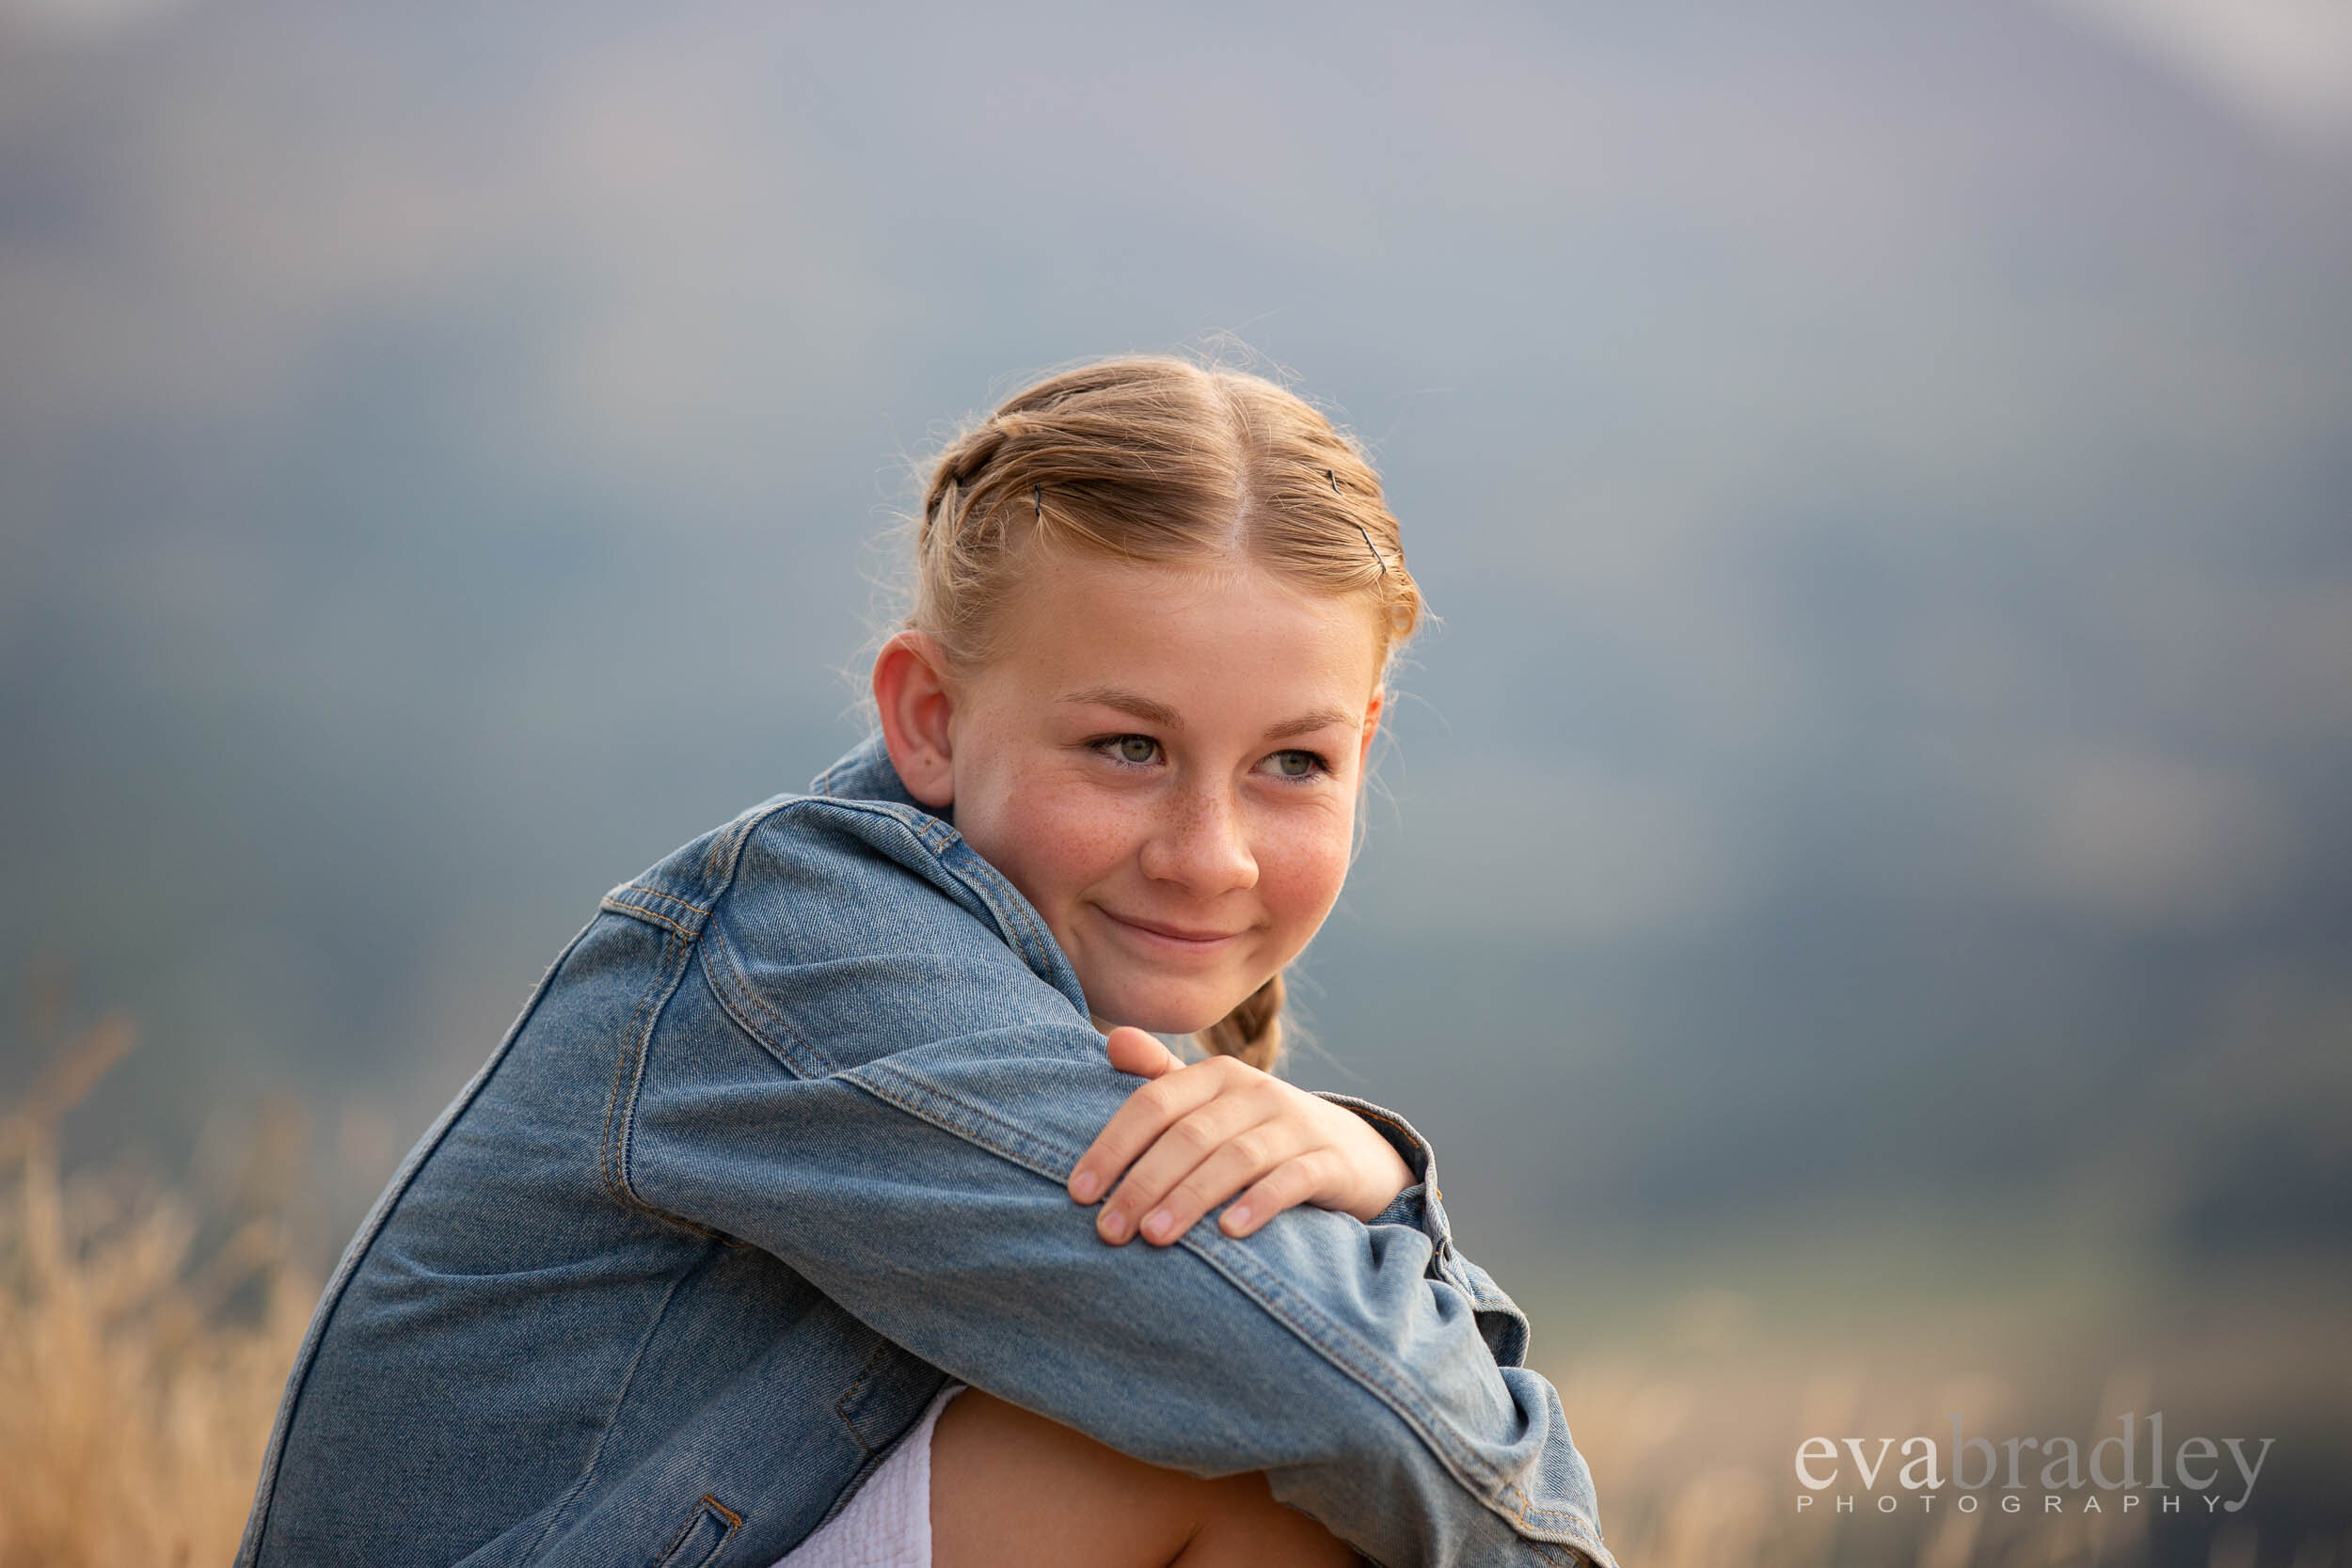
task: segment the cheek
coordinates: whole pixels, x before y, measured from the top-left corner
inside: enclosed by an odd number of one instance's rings
[[[991,813],[985,834],[1002,852],[992,853],[975,838],[975,845],[1040,907],[1057,905],[1100,879],[1132,853],[1133,832],[1124,814],[1086,793],[1033,788],[1014,792]]]
[[[1275,913],[1287,920],[1319,923],[1335,903],[1347,871],[1352,822],[1349,814],[1338,812],[1307,827],[1296,825],[1263,843],[1258,850],[1261,895]]]

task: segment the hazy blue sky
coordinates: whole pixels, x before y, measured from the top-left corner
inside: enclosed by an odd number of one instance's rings
[[[151,1043],[115,1102],[171,1136],[266,1084],[369,1107],[405,1141],[488,1048],[544,962],[611,883],[844,750],[881,531],[929,442],[1036,369],[1078,356],[1237,337],[1371,441],[1441,627],[1416,649],[1363,863],[1299,988],[1327,1052],[1300,1071],[1391,1101],[1430,1128],[1470,1220],[1525,1242],[1876,1192],[2114,1220],[2184,1245],[2345,1246],[2352,1188],[2352,23],[2328,6],[2192,0],[1614,7],[484,8],[4,0],[0,24],[0,839],[16,888],[0,918],[13,969],[43,951],[76,966],[86,1002],[135,1005]]]

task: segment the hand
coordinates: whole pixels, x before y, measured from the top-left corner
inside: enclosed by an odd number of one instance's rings
[[[1187,1066],[1144,1030],[1122,1026],[1110,1032],[1105,1042],[1112,1066],[1150,1080],[1129,1097],[1077,1162],[1067,1187],[1074,1200],[1088,1204],[1117,1181],[1096,1222],[1099,1235],[1117,1245],[1139,1232],[1155,1245],[1173,1242],[1212,1208],[1241,1193],[1220,1218],[1226,1235],[1248,1236],[1280,1211],[1304,1203],[1344,1212],[1369,1223],[1413,1180],[1409,1165],[1363,1118],[1232,1057],[1216,1056]]]

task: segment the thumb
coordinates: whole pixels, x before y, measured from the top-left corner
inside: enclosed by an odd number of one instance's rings
[[[1136,1027],[1122,1025],[1110,1031],[1104,1040],[1110,1064],[1120,1071],[1154,1080],[1185,1065],[1153,1036]]]

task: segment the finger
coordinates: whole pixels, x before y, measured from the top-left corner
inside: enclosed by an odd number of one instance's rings
[[[1087,1204],[1103,1195],[1137,1156],[1170,1125],[1216,1095],[1223,1078],[1205,1062],[1168,1074],[1136,1088],[1112,1116],[1074,1166],[1067,1187],[1073,1200]]]
[[[1219,1224],[1226,1234],[1238,1238],[1252,1234],[1279,1212],[1312,1200],[1332,1180],[1334,1156],[1327,1148],[1304,1152],[1276,1166],[1225,1210]]]
[[[1123,1073],[1155,1080],[1180,1069],[1186,1064],[1157,1038],[1146,1031],[1131,1026],[1120,1026],[1110,1031],[1105,1039],[1107,1055],[1112,1066]]]
[[[1228,1092],[1204,1103],[1166,1129],[1136,1158],[1104,1203],[1097,1224],[1106,1238],[1120,1243],[1137,1232],[1142,1221],[1170,1192],[1232,1138],[1268,1120],[1272,1106],[1246,1092]]]
[[[1311,1131],[1294,1120],[1277,1117],[1246,1127],[1225,1140],[1147,1212],[1138,1228],[1141,1235],[1153,1244],[1167,1244],[1184,1235],[1206,1212],[1240,1193],[1312,1145]]]

